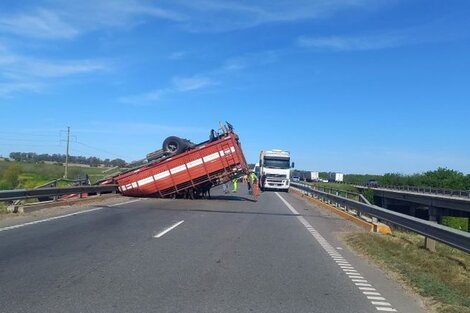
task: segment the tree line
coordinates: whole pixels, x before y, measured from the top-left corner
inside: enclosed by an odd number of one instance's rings
[[[428,187],[464,190],[470,190],[470,174],[465,174],[461,172],[454,170],[441,167],[435,170],[407,175],[398,173],[387,173],[383,175],[357,174],[344,174],[344,183],[356,185],[361,185],[366,184],[369,180],[373,180],[377,181],[379,185],[408,186]],[[308,178],[310,177],[310,172],[297,170],[293,172],[293,176],[298,176]],[[319,178],[328,179],[328,172],[319,172]]]
[[[381,185],[406,186],[413,186],[426,187],[441,188],[463,190],[470,190],[470,174],[465,175],[464,173],[454,170],[440,167],[436,170],[408,175],[397,173],[387,173],[383,175],[357,175],[351,174],[344,177],[346,183],[355,184],[363,184],[371,179],[376,180]]]
[[[36,163],[41,162],[47,161],[59,163],[65,163],[66,159],[66,154],[39,154],[32,152],[13,152],[8,156],[12,159],[16,161]],[[110,160],[109,158],[103,159],[105,160],[95,157],[74,156],[69,155],[69,163],[81,164],[88,165],[93,167],[102,165],[108,167],[113,166],[124,167],[128,164],[125,160],[118,158]]]

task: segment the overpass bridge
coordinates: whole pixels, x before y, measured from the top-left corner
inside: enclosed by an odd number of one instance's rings
[[[442,223],[443,216],[463,217],[470,218],[470,191],[416,187],[402,186],[382,186],[378,187],[354,186],[361,191],[369,189],[373,191],[374,195],[374,202],[378,205],[384,208],[437,222]]]

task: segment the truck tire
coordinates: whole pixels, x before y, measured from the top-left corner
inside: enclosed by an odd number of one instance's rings
[[[173,154],[178,154],[184,152],[188,147],[187,143],[182,139],[178,137],[174,136],[169,136],[171,137],[166,138],[163,143],[162,148],[164,151],[169,152]]]

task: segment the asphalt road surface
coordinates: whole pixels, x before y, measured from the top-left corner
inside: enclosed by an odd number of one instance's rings
[[[265,192],[255,203],[242,187],[238,194],[223,195],[218,187],[210,200],[186,200],[142,199],[138,201],[126,199],[119,205],[98,207],[54,218],[42,219],[0,228],[0,312],[317,312],[321,313],[408,312],[424,312],[419,302],[379,270],[348,250],[337,237],[338,232],[357,231],[356,227],[323,209],[312,206],[296,196],[287,193]]]

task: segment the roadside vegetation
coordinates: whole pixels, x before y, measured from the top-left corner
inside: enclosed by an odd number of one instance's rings
[[[373,180],[377,181],[379,185],[408,186],[431,187],[438,188],[462,190],[470,190],[470,175],[466,175],[458,171],[444,168],[438,168],[437,170],[409,175],[405,175],[397,173],[389,173],[381,175],[344,174],[344,183],[336,183],[312,182],[311,184],[319,187],[328,188],[353,192],[360,192],[354,185],[363,185],[369,180]],[[450,227],[461,230],[467,230],[469,226],[467,218],[451,217],[444,217],[443,224]],[[374,203],[373,194],[371,191],[365,190],[361,193],[372,203]],[[319,177],[325,179],[329,176],[327,172],[320,172]],[[303,173],[306,178],[308,173]]]
[[[32,152],[11,152],[9,155],[10,159],[16,161],[32,163],[46,162],[57,163],[66,163],[66,154],[39,154]],[[118,158],[113,160],[107,159],[101,159],[93,156],[89,157],[69,155],[69,163],[88,165],[92,167],[96,167],[100,165],[104,165],[106,167],[114,166],[123,167],[128,164],[123,160]]]
[[[55,179],[63,177],[64,173],[64,166],[61,164],[47,164],[43,162],[33,163],[13,161],[4,161],[0,161],[0,190],[4,190],[20,188],[33,188],[39,186]],[[90,181],[93,183],[107,175],[107,173],[102,173],[107,168],[87,167],[76,167],[70,166],[68,172],[68,176],[71,180],[85,174],[89,175]]]
[[[392,273],[426,299],[426,303],[432,311],[442,313],[470,313],[470,254],[458,250],[436,242],[436,253],[431,252],[423,248],[424,240],[422,236],[406,232],[394,231],[393,235],[382,235],[374,233],[363,233],[346,235],[345,240],[353,250],[368,257],[380,267]]]

